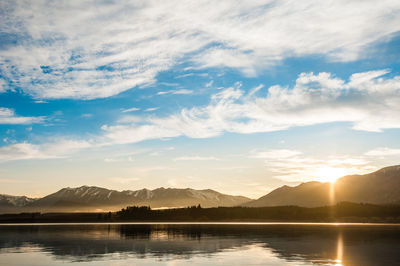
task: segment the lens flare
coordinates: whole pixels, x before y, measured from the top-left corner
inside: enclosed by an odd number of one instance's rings
[[[315,177],[319,180],[317,181],[334,183],[337,179],[346,175],[350,173],[349,172],[348,169],[344,168],[324,167],[316,169],[313,175]]]

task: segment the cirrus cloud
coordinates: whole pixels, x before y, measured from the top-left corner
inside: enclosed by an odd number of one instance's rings
[[[278,63],[285,58],[318,54],[335,61],[355,61],[370,51],[368,47],[377,42],[388,40],[400,30],[400,5],[398,1],[380,1],[378,6],[375,1],[243,1],[239,2],[225,1],[147,1],[141,0],[120,2],[76,1],[57,1],[50,4],[46,1],[2,1],[0,8],[2,16],[2,27],[0,53],[0,92],[18,88],[36,98],[61,98],[92,99],[112,96],[137,86],[145,86],[154,82],[158,73],[170,69],[182,61],[190,62],[194,68],[227,67],[238,69],[247,75],[256,75],[258,70]]]
[[[62,158],[68,155],[85,148],[88,148],[92,145],[88,142],[79,140],[68,140],[64,139],[66,140],[62,140],[41,144],[33,144],[24,142],[10,145],[2,147],[0,147],[0,162],[18,160],[41,159]]]

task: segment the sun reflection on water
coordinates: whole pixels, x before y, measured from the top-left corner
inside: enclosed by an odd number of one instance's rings
[[[337,266],[344,266],[344,264],[342,264],[343,260],[343,240],[342,235],[343,234],[339,233],[337,243],[337,251],[335,263],[334,265]]]

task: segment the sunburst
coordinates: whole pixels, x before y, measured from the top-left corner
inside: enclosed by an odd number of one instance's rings
[[[348,169],[344,168],[324,167],[320,168],[318,168],[314,171],[313,176],[317,178],[318,181],[322,182],[326,182],[335,183],[337,179],[346,175],[350,173],[349,172]]]

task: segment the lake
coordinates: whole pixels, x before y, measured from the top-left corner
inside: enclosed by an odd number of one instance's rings
[[[324,224],[236,223],[217,223],[163,224],[157,223],[135,224],[126,223],[124,224],[46,224],[0,225],[0,265],[105,265],[276,265],[400,265],[400,225],[354,224]]]

